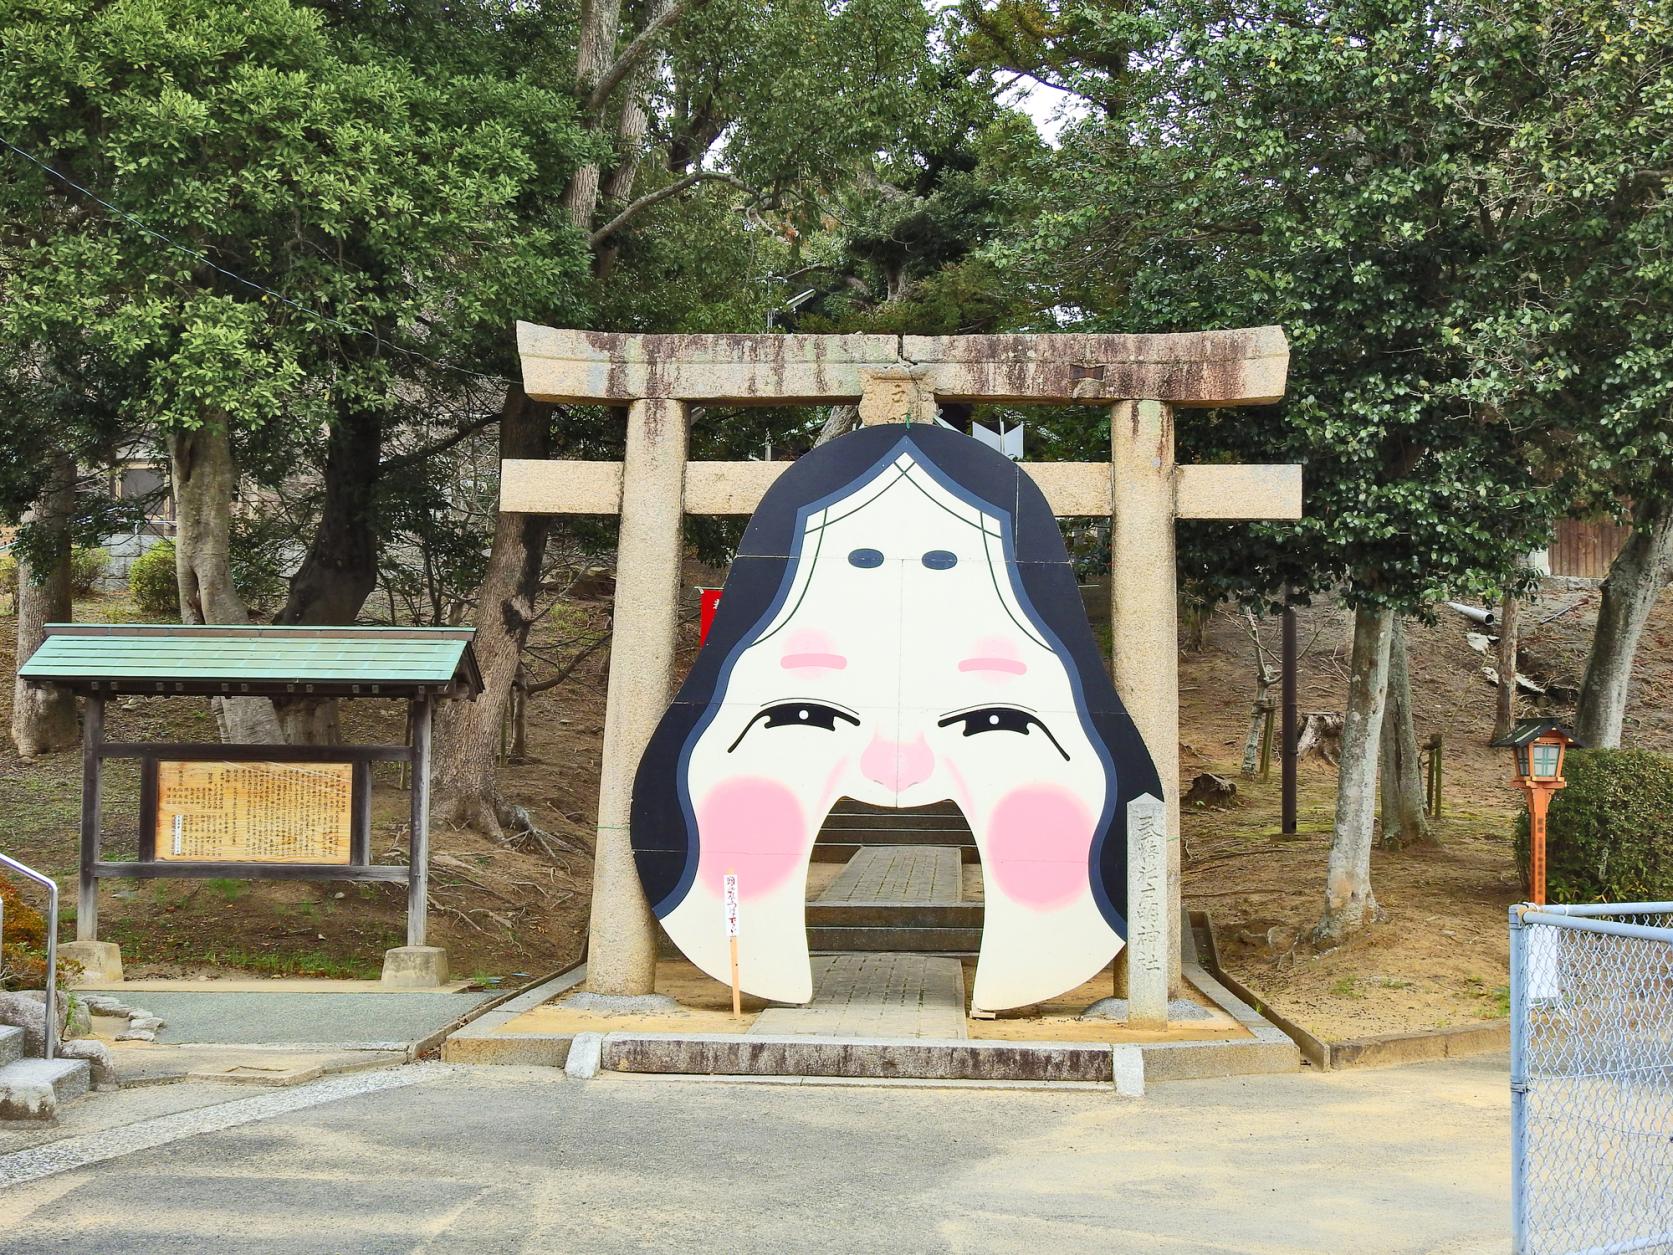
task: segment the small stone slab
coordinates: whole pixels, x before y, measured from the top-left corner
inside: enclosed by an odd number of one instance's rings
[[[244,1063],[225,1067],[196,1070],[188,1073],[186,1079],[190,1081],[229,1083],[263,1087],[279,1087],[295,1085],[319,1079],[323,1074],[323,1068],[318,1065],[256,1064]]]
[[[603,1034],[592,1032],[576,1034],[570,1046],[564,1069],[566,1075],[573,1079],[585,1080],[595,1078],[601,1068]]]

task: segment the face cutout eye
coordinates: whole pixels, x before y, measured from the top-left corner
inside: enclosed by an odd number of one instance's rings
[[[1032,728],[1038,728],[1066,762],[1070,757],[1044,723],[1033,713],[1015,707],[997,706],[985,706],[947,716],[938,721],[937,727],[948,727],[960,723],[963,727],[962,736],[969,737],[990,732],[1007,732],[1030,735]]]
[[[858,568],[871,569],[881,566],[884,560],[884,555],[878,550],[871,548],[856,548],[849,553],[848,558],[850,564]]]
[[[958,563],[958,556],[952,552],[945,550],[932,550],[924,553],[921,559],[923,565],[927,568],[933,570],[945,570],[950,569]]]
[[[826,732],[835,731],[838,720],[855,726],[859,726],[859,719],[846,711],[823,703],[806,701],[779,703],[765,708],[752,717],[726,752],[731,753],[758,723],[769,729],[794,726],[816,728]]]

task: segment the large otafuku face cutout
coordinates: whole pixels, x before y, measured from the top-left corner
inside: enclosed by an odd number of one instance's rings
[[[740,983],[747,992],[776,1001],[805,1002],[812,994],[804,915],[808,861],[821,823],[839,798],[892,808],[955,801],[972,829],[983,868],[985,914],[972,1002],[996,1011],[1056,996],[1091,978],[1121,949],[1125,932],[1125,803],[1159,791],[1155,769],[1107,678],[1056,521],[1033,481],[996,451],[947,428],[885,426],[848,434],[801,457],[770,489],[745,533],[707,643],[641,759],[632,803],[632,845],[649,902],[676,944],[695,965],[720,981],[731,979],[722,897],[726,873],[739,878]]]

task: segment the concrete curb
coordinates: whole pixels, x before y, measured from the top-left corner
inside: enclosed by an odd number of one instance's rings
[[[584,962],[566,972],[517,995],[475,1018],[464,1027],[452,1033],[442,1044],[443,1062],[562,1067],[566,1064],[573,1034],[532,1033],[506,1033],[498,1031],[517,1017],[548,1002],[582,982],[586,977],[587,966]]]
[[[1302,1060],[1294,1042],[1202,967],[1188,926],[1182,930],[1182,968],[1188,980],[1250,1035],[1242,1039],[1143,1043],[847,1038],[782,1035],[611,1032],[507,1033],[499,1030],[519,1016],[557,997],[585,979],[585,963],[512,999],[451,1035],[442,1047],[445,1062],[563,1067],[573,1076],[588,1078],[603,1070],[634,1074],[968,1082],[1091,1083],[1113,1087],[1120,1095],[1142,1096],[1146,1082],[1297,1071]]]
[[[1211,980],[1231,992],[1291,1039],[1309,1063],[1321,1070],[1362,1066],[1386,1066],[1461,1057],[1509,1049],[1510,1036],[1509,1021],[1489,1022],[1439,1029],[1374,1035],[1333,1043],[1322,1039],[1278,1013],[1220,967],[1214,937],[1212,919],[1208,912],[1191,912],[1193,926],[1200,922],[1209,935]]]
[[[1385,1066],[1475,1055],[1508,1050],[1510,1045],[1510,1024],[1506,1021],[1421,1031],[1415,1033],[1374,1035],[1330,1044],[1331,1067]]]

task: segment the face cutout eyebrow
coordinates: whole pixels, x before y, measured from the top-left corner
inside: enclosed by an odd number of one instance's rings
[[[844,670],[847,666],[847,660],[844,655],[832,652],[807,651],[803,652],[786,653],[781,659],[780,665],[785,670],[814,669]]]
[[[1028,667],[1026,663],[1019,659],[994,656],[978,656],[962,659],[958,664],[958,669],[961,673],[978,672],[988,672],[1009,675],[1022,675],[1027,673]]]

